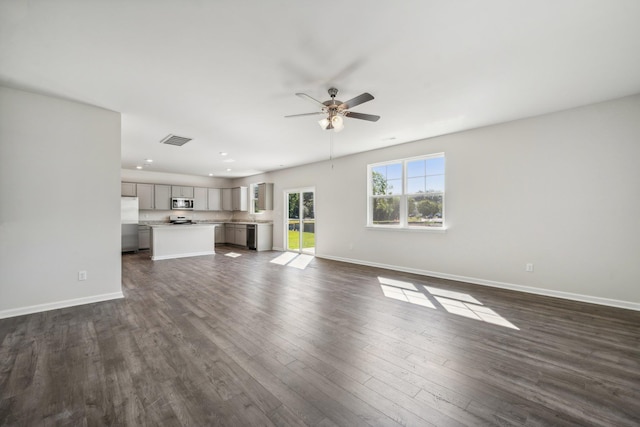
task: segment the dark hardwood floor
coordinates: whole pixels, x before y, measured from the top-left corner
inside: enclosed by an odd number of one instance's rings
[[[76,425],[256,426],[260,425],[359,426],[377,425],[504,426],[640,426],[640,313],[313,258],[305,270],[269,262],[280,254],[221,247],[215,256],[151,262],[145,252],[123,255],[124,299],[0,320],[0,424],[13,426]],[[234,259],[223,254],[232,251],[242,255]],[[513,327],[495,324],[507,320]]]

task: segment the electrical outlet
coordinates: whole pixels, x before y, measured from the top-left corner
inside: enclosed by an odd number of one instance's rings
[[[534,270],[534,264],[532,263],[527,263],[525,267],[525,271],[528,272],[533,272]]]
[[[87,271],[86,271],[83,270],[78,272],[78,279],[79,281],[83,281],[87,280]]]

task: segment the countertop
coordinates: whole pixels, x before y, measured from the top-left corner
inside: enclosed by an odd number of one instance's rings
[[[204,223],[182,224],[160,223],[156,223],[158,224],[150,224],[147,226],[154,228],[173,227],[177,228],[181,227],[183,228],[187,227],[191,228],[196,227],[210,227],[220,225],[220,223]]]
[[[151,227],[155,226],[159,226],[182,225],[182,226],[189,225],[218,225],[229,224],[252,225],[272,225],[274,221],[206,221],[208,220],[200,221],[195,220],[192,224],[172,224],[168,222],[160,221],[139,221],[138,225]]]

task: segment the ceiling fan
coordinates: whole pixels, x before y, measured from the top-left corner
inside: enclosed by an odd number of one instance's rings
[[[318,122],[323,129],[332,129],[337,132],[344,128],[343,117],[347,117],[375,122],[381,117],[377,115],[366,114],[348,111],[349,109],[356,106],[374,99],[372,95],[368,93],[364,93],[345,102],[340,101],[335,99],[338,89],[332,87],[328,91],[331,98],[323,103],[304,93],[296,93],[297,96],[308,100],[321,107],[321,111],[312,113],[305,113],[285,116],[286,118],[306,116],[323,114],[327,116]]]

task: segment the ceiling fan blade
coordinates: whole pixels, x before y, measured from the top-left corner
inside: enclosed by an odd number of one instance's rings
[[[364,120],[375,122],[380,119],[380,116],[360,113],[347,111],[344,114],[346,117]]]
[[[315,112],[311,113],[306,113],[283,116],[286,118],[298,117],[305,116],[317,115],[322,114],[327,114],[324,112]]]
[[[306,99],[314,103],[315,104],[319,104],[323,109],[325,106],[325,104],[308,95],[304,93],[296,93],[296,97],[297,96],[301,98]]]
[[[342,109],[349,109],[368,101],[373,100],[374,98],[371,94],[367,93],[364,93],[360,95],[348,101],[347,101],[340,105],[341,110]]]

